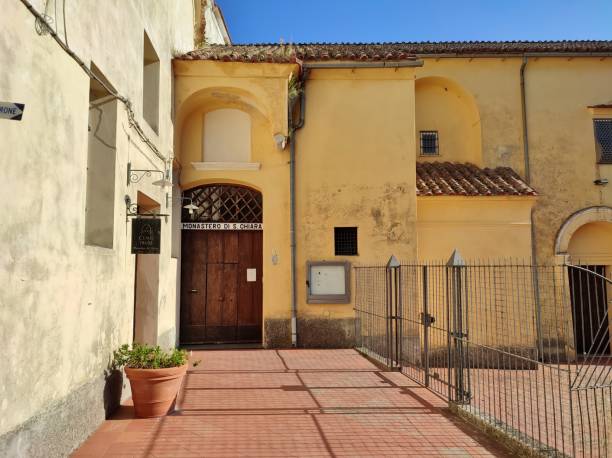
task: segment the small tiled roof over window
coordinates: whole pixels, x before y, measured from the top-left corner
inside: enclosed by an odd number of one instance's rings
[[[417,196],[533,196],[537,195],[536,191],[532,188],[512,169],[508,167],[488,168],[480,168],[472,164],[466,163],[436,162],[422,162],[417,164],[416,174]]]
[[[527,53],[595,54],[612,52],[612,40],[581,40],[577,41],[494,41],[426,42],[364,43],[315,43],[281,44],[208,45],[177,57],[181,60],[209,60],[243,62],[277,62],[281,63],[292,62],[298,59],[304,61],[384,61],[413,60],[418,55],[519,55]]]

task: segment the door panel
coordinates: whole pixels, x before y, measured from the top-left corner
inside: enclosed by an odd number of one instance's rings
[[[237,326],[237,307],[238,303],[237,292],[237,282],[238,264],[224,264],[223,279],[223,291],[222,298],[223,296],[222,324],[225,326]]]
[[[181,320],[180,337],[183,342],[197,341],[199,336],[205,334],[206,273],[207,238],[204,233],[197,231],[186,231],[183,235],[181,283]]]
[[[208,250],[207,263],[223,263],[223,250],[224,238],[225,232],[221,231],[212,231],[208,232],[203,232],[208,239]]]
[[[225,265],[216,263],[214,264],[208,264],[207,273],[206,315],[206,322],[207,326],[215,326],[223,324],[223,305],[224,269]]]
[[[226,263],[238,263],[241,255],[239,252],[239,231],[231,231],[225,233],[223,247],[224,245],[223,262]]]

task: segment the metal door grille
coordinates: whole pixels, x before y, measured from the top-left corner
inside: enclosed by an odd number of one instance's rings
[[[183,208],[182,217],[183,221],[215,223],[262,223],[262,196],[260,192],[249,188],[240,186],[218,184],[220,185],[208,185],[188,190],[182,196],[199,208],[191,214]]]

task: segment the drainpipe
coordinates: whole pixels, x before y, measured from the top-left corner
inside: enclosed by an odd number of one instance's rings
[[[305,85],[310,69],[344,69],[367,68],[394,68],[419,67],[423,65],[422,60],[415,60],[411,61],[383,62],[366,62],[304,63],[300,65],[300,109],[299,118],[295,124],[293,122],[293,110],[295,102],[290,106],[288,115],[290,128],[290,238],[291,260],[291,340],[293,348],[297,346],[297,264],[296,246],[297,247],[295,230],[296,226],[296,196],[295,198],[296,176],[295,151],[296,145],[296,131],[302,128],[305,122],[305,108],[306,104]]]
[[[532,275],[532,279],[534,286],[534,297],[536,308],[536,321],[537,349],[539,359],[544,360],[544,336],[542,330],[541,304],[539,292],[539,275],[537,265],[536,232],[534,216],[534,208],[532,207],[530,214],[531,252],[532,263],[533,267]],[[521,108],[522,122],[523,145],[525,176],[525,180],[529,185],[531,183],[528,132],[526,98],[525,77],[525,70],[528,63],[528,57],[524,54],[520,70]]]
[[[525,71],[528,61],[528,57],[523,55],[523,60],[520,69],[520,81],[521,101],[522,123],[523,142],[524,160],[525,179],[528,184],[530,183],[530,172],[529,151],[528,136],[527,117],[526,102],[525,79]]]
[[[296,228],[296,201],[295,194],[296,172],[295,157],[296,131],[303,127],[305,119],[305,83],[308,76],[308,70],[304,68],[300,64],[300,110],[299,117],[296,123],[293,122],[293,109],[295,106],[295,101],[290,105],[288,114],[290,129],[290,237],[291,259],[291,341],[292,347],[297,347],[297,270],[296,237],[295,226]]]

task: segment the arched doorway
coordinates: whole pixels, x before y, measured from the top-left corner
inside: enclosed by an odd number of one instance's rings
[[[571,266],[568,270],[576,351],[579,356],[609,356],[611,349],[610,341],[611,329],[610,314],[612,294],[612,288],[610,280],[612,276],[612,221],[608,221],[609,212],[605,208],[597,207],[590,211],[586,210],[573,215],[566,223],[560,232],[557,241],[557,248],[564,247],[564,253]]]
[[[182,211],[181,302],[180,344],[225,343],[260,343],[262,335],[262,256],[263,252],[262,221],[263,212],[261,192],[243,186],[222,184],[199,186],[184,192],[184,203],[194,205]]]

